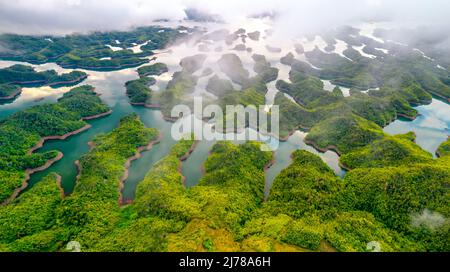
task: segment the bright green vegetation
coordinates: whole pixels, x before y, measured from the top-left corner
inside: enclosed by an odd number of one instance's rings
[[[249,113],[257,113],[257,107],[265,104],[265,98],[264,93],[259,91],[256,87],[251,87],[241,91],[234,91],[230,92],[219,99],[217,103],[221,108],[225,110],[222,122],[222,127],[224,131],[238,131],[247,127],[251,126],[248,119],[243,120],[236,118],[236,111],[228,111],[227,105],[240,105],[247,108]],[[234,120],[234,127],[228,127],[227,122],[231,121]],[[261,119],[259,125],[262,128],[261,124],[266,121]],[[220,124],[221,119],[216,121]],[[242,120],[244,123],[241,123]]]
[[[292,164],[276,177],[267,202],[263,202],[264,180],[264,168],[272,159],[272,153],[260,151],[260,143],[248,142],[239,146],[226,141],[215,144],[205,164],[205,175],[197,186],[186,190],[180,170],[181,158],[185,157],[194,144],[193,140],[183,140],[174,146],[168,155],[155,164],[138,186],[135,202],[126,206],[118,207],[120,179],[125,169],[123,165],[127,157],[135,153],[138,146],[145,144],[156,137],[157,131],[145,128],[136,116],[128,116],[122,120],[118,128],[112,132],[95,138],[93,149],[80,160],[81,171],[74,194],[61,201],[59,191],[55,188],[54,198],[45,198],[44,202],[54,209],[42,209],[33,215],[40,224],[35,224],[19,237],[4,238],[7,233],[21,233],[14,230],[4,232],[1,250],[28,251],[47,251],[62,250],[68,241],[75,240],[81,243],[83,251],[342,251],[368,251],[367,243],[377,241],[383,251],[448,251],[448,218],[449,210],[448,185],[450,170],[443,160],[420,162],[411,167],[403,165],[372,168],[360,168],[350,171],[344,179],[339,178],[319,157],[306,151],[294,151]],[[0,220],[0,227],[22,228],[21,224],[9,223],[11,213],[32,213],[31,208],[21,210],[17,207],[26,197],[38,201],[42,187],[49,188],[52,183],[40,183],[4,209],[8,209]],[[411,135],[402,135],[400,140],[411,140]]]
[[[2,231],[0,238],[1,243],[8,244],[7,249],[14,251],[46,251],[63,250],[66,243],[71,240],[75,239],[87,247],[108,233],[120,218],[118,204],[120,193],[120,182],[125,170],[125,163],[128,158],[134,156],[139,147],[145,146],[158,137],[158,130],[150,128],[146,128],[136,115],[130,115],[122,119],[118,128],[107,134],[98,136],[94,139],[92,150],[80,159],[79,163],[81,172],[78,178],[75,190],[72,195],[66,197],[62,200],[62,191],[55,182],[57,175],[51,175],[23,194],[12,203],[3,207],[0,217],[0,227]]]
[[[366,244],[371,241],[379,241],[384,251],[399,250],[408,246],[398,234],[386,228],[369,213],[348,209],[345,200],[341,196],[345,187],[343,181],[334,175],[333,171],[318,157],[306,151],[295,151],[293,155],[293,162],[287,169],[283,170],[275,180],[268,200],[253,220],[249,221],[243,231],[247,240],[251,240],[256,250],[275,250],[272,246],[273,241],[282,242],[309,250],[330,251],[336,250],[343,251],[366,251]]]
[[[204,175],[197,186],[186,189],[182,173],[182,160],[188,156],[196,144],[193,140],[183,140],[177,143],[166,156],[156,163],[138,185],[134,202],[121,207],[121,191],[127,160],[159,136],[155,129],[146,128],[135,114],[123,118],[115,131],[95,137],[90,152],[79,160],[79,174],[73,194],[62,199],[57,176],[50,175],[8,205],[0,207],[0,251],[62,251],[70,240],[80,241],[83,251],[368,251],[367,243],[377,241],[383,251],[449,251],[450,179],[449,141],[440,145],[437,160],[416,145],[414,133],[393,136],[385,134],[381,128],[401,116],[412,119],[418,114],[411,106],[430,102],[432,93],[448,99],[448,74],[437,70],[416,54],[393,51],[393,56],[374,50],[384,46],[358,36],[356,31],[348,27],[335,36],[356,47],[365,44],[364,52],[381,56],[376,59],[368,59],[350,47],[344,53],[351,61],[336,54],[325,54],[319,50],[306,53],[310,62],[322,70],[313,69],[309,64],[296,60],[291,53],[281,60],[291,66],[290,82],[278,81],[276,85],[281,92],[276,96],[275,104],[280,106],[280,136],[284,137],[298,127],[309,130],[305,141],[320,150],[332,149],[341,154],[340,162],[348,171],[344,179],[339,177],[317,156],[299,149],[292,154],[292,163],[275,178],[268,199],[264,201],[265,178],[264,171],[274,158],[272,153],[261,151],[261,143],[247,142],[239,145],[228,142],[219,142],[214,145],[204,165]],[[106,112],[107,108],[95,94],[91,86],[82,86],[66,94],[55,104],[37,106],[13,115],[0,123],[0,200],[6,200],[22,183],[27,169],[41,166],[58,155],[56,151],[32,154],[26,154],[42,137],[67,133],[85,127],[84,117]],[[159,75],[168,69],[164,64],[159,63],[138,69],[140,78],[126,83],[127,93],[132,103],[160,106],[166,118],[175,104],[191,105],[197,78],[194,74],[204,68],[205,55],[199,54],[181,59],[182,71],[176,72],[164,92],[152,92],[150,86],[156,81],[146,75]],[[278,72],[262,55],[253,55],[255,76],[250,78],[237,54],[225,54],[219,61],[220,68],[234,82],[242,85],[242,90],[236,91],[230,81],[215,76],[211,77],[206,88],[218,98],[214,103],[221,105],[264,105],[267,83],[276,79]],[[115,68],[134,59],[140,60],[178,35],[154,34],[154,28],[139,29],[139,43],[156,36],[162,38],[161,43],[143,46],[144,53],[134,54],[128,50],[112,52],[103,44],[113,44],[117,38],[125,48],[130,45],[135,33],[110,34],[115,40],[102,40],[102,33],[55,38],[54,43],[60,45],[62,40],[71,38],[67,50],[56,61],[67,61],[66,65],[89,65],[105,68],[106,63],[99,60],[100,56],[111,57]],[[321,78],[351,88],[349,97],[345,97],[339,87],[327,92]],[[209,37],[219,41],[229,34],[219,31]],[[225,39],[237,39],[237,34],[231,34]],[[30,37],[29,43],[36,42],[37,37]],[[228,111],[223,119],[233,118]],[[289,94],[296,102],[291,101],[283,93]],[[10,85],[5,92],[13,92]],[[335,41],[331,35],[326,41]],[[329,42],[330,51],[335,43]],[[213,73],[204,69],[203,74]]]
[[[20,65],[14,65],[6,68],[0,69],[0,97],[8,97],[15,94],[19,89],[20,87],[27,86],[39,86],[48,85],[54,87],[77,85],[87,77],[86,73],[79,71],[73,71],[69,73],[58,75],[55,70],[49,70],[40,72],[36,72],[34,68],[30,66]]]
[[[429,164],[418,164],[413,167],[407,167],[403,166],[397,167],[356,169],[348,174],[345,179],[347,190],[345,196],[353,207],[373,213],[375,217],[384,223],[389,227],[401,231],[410,231],[412,228],[411,219],[412,213],[419,212],[426,208],[442,214],[443,216],[448,217],[449,213],[449,198],[448,190],[450,171],[447,165],[437,162]]]
[[[437,153],[440,157],[446,157],[450,155],[450,137],[446,142],[442,143],[440,147],[438,148]]]
[[[340,158],[340,162],[347,167],[351,169],[365,167],[384,167],[415,164],[423,162],[424,163],[432,161],[432,155],[422,149],[414,143],[415,136],[412,132],[405,135],[387,136],[382,139],[373,141],[371,144],[353,151],[344,155]]]
[[[144,58],[153,54],[152,50],[161,49],[165,47],[176,39],[184,35],[178,31],[186,28],[172,29],[173,28],[150,27],[141,27],[129,32],[97,32],[86,35],[75,34],[71,35],[57,37],[41,36],[28,36],[9,34],[0,35],[0,44],[4,49],[0,54],[0,59],[29,62],[35,64],[50,62],[55,62],[65,68],[81,68],[91,70],[114,70],[138,66],[149,61]],[[133,47],[136,44],[142,44],[148,42],[146,45],[141,46],[142,53],[133,53],[133,51],[125,48]],[[106,45],[111,45],[124,48],[118,52],[112,50]],[[120,44],[116,44],[116,40],[120,41]]]
[[[305,140],[312,142],[319,148],[324,149],[331,147],[341,153],[345,153],[356,148],[365,146],[375,140],[383,138],[384,134],[381,128],[372,122],[352,114],[350,115],[336,116],[328,118],[314,126],[308,134]]]
[[[150,101],[151,100],[152,92],[149,86],[155,84],[156,82],[157,81],[153,78],[149,77],[140,77],[142,78],[126,82],[125,87],[126,85],[126,91],[131,103],[144,103],[144,104]]]
[[[305,151],[297,151],[292,154],[293,163],[279,175],[273,185],[267,205],[266,209],[275,215],[279,212],[295,217],[300,217],[308,213],[317,211],[318,212],[328,213],[332,209],[337,209],[340,205],[337,198],[339,193],[343,186],[341,182],[334,173],[319,157]]]
[[[138,68],[138,73],[140,77],[160,75],[164,73],[168,72],[168,68],[166,64],[162,63],[155,63],[155,64],[144,66]]]
[[[9,244],[7,248],[12,251],[48,251],[57,249],[62,244],[50,244],[46,243],[48,236],[52,236],[50,230],[56,223],[55,209],[61,203],[63,193],[58,184],[58,176],[55,174],[50,174],[28,191],[19,196],[15,201],[6,206],[0,206],[0,243]]]
[[[61,136],[80,129],[88,124],[81,119],[91,116],[104,113],[109,110],[107,106],[102,103],[100,99],[96,94],[92,86],[86,85],[72,89],[67,93],[54,104],[47,104],[35,106],[12,115],[6,119],[0,122],[0,201],[2,202],[8,198],[16,188],[20,187],[25,176],[25,170],[42,166],[49,160],[55,158],[59,153],[55,151],[50,151],[45,153],[27,154],[29,150],[39,142],[43,137],[52,136]]]
[[[124,173],[127,159],[134,156],[139,147],[146,146],[158,137],[158,131],[151,128],[146,128],[135,114],[122,118],[119,127],[107,134],[98,136],[94,139],[92,150],[80,159],[79,163],[81,172],[79,176],[73,193],[63,201],[58,210],[59,220],[62,224],[64,229],[70,230],[72,237],[87,247],[93,244],[101,237],[110,232],[119,218],[119,210],[118,205],[120,194],[121,179]]]
[[[244,232],[255,244],[267,249],[267,239],[272,239],[312,250],[329,250],[333,248],[340,251],[366,251],[368,242],[375,241],[379,242],[383,251],[447,251],[449,246],[448,241],[448,219],[439,220],[420,216],[430,210],[438,218],[448,218],[449,206],[448,182],[450,173],[448,165],[433,162],[407,167],[365,168],[352,171],[342,180],[336,176],[320,158],[305,151],[294,151],[293,162],[287,169],[283,170],[275,180],[268,200],[254,219],[247,222]]]

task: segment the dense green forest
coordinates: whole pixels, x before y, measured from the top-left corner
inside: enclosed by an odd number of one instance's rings
[[[263,55],[251,54],[255,75],[251,77],[237,53],[223,53],[217,62],[221,77],[204,67],[207,54],[194,54],[180,60],[181,69],[174,73],[165,90],[153,91],[157,76],[169,71],[168,66],[162,62],[137,68],[139,78],[124,83],[131,104],[159,108],[167,120],[174,105],[181,104],[192,106],[194,92],[199,79],[211,75],[205,89],[213,95],[205,99],[206,104],[256,106],[266,104],[267,83],[275,83],[278,90],[274,103],[280,107],[280,135],[274,135],[283,140],[298,128],[307,131],[304,142],[322,152],[333,149],[339,156],[339,164],[347,173],[341,178],[318,156],[304,150],[296,150],[291,155],[291,163],[277,175],[269,189],[265,174],[276,158],[274,153],[261,150],[261,143],[250,141],[238,144],[227,141],[215,143],[207,156],[199,184],[186,188],[182,164],[198,144],[189,138],[177,142],[163,158],[156,162],[137,186],[135,199],[129,203],[123,203],[122,190],[130,160],[157,141],[160,135],[156,128],[147,128],[135,113],[124,117],[116,128],[108,133],[99,135],[90,143],[91,149],[77,161],[78,175],[73,193],[64,197],[58,175],[50,174],[29,189],[12,198],[27,180],[31,170],[45,166],[63,156],[59,151],[33,152],[43,139],[70,134],[87,128],[86,117],[106,115],[110,110],[89,85],[78,87],[66,93],[55,103],[30,107],[0,121],[0,203],[8,204],[0,206],[0,251],[65,251],[68,241],[78,241],[83,251],[370,251],[368,243],[377,242],[383,251],[450,251],[450,193],[450,138],[436,150],[437,158],[417,145],[414,132],[391,136],[382,129],[400,117],[412,120],[418,116],[415,106],[431,103],[433,96],[446,101],[450,99],[449,73],[438,68],[417,52],[388,43],[384,44],[360,35],[353,28],[336,28],[326,38],[328,51],[332,51],[338,38],[353,46],[365,45],[362,51],[378,57],[369,59],[350,46],[340,55],[316,49],[306,52],[300,44],[295,46],[296,52],[306,56],[309,62],[298,60],[292,52],[282,58],[281,62],[290,67],[289,80],[277,80],[279,72]],[[148,61],[154,50],[163,48],[191,29],[147,27],[127,32],[96,33],[59,37],[0,35],[0,46],[10,49],[0,53],[0,59],[18,60],[32,63],[57,62],[60,66],[96,70],[112,70],[138,66]],[[24,84],[29,82],[49,85],[72,81],[85,76],[82,72],[59,75],[54,71],[36,72],[31,66],[15,65],[0,71],[0,96],[12,96]],[[218,31],[204,35],[207,40],[235,41],[242,30],[232,33]],[[141,54],[126,48],[144,43]],[[337,85],[333,90],[325,90],[323,79]],[[226,111],[222,123],[235,117]],[[259,40],[259,33],[248,33],[250,39]],[[119,51],[112,51],[107,45],[122,47]],[[376,48],[389,48],[389,55]],[[350,88],[349,95],[344,95],[343,87]],[[270,46],[273,54],[282,50]],[[245,121],[239,128],[252,125]]]
[[[449,216],[448,184],[450,171],[442,159],[425,163],[417,162],[414,168],[403,165],[378,168],[364,168],[353,170],[342,180],[318,157],[306,151],[294,151],[292,164],[276,178],[267,201],[263,202],[264,180],[264,168],[272,160],[272,153],[260,151],[260,144],[252,142],[236,145],[229,142],[218,142],[213,148],[205,164],[205,175],[197,186],[187,190],[183,185],[183,177],[180,172],[180,159],[188,153],[194,142],[184,139],[174,146],[169,154],[154,165],[142,182],[138,185],[136,199],[132,204],[119,207],[120,178],[125,170],[124,165],[126,158],[133,155],[138,146],[145,145],[158,136],[155,130],[145,128],[136,116],[128,116],[122,120],[118,128],[112,132],[95,138],[93,149],[79,161],[80,174],[74,193],[62,199],[52,174],[4,209],[0,221],[2,250],[29,251],[64,250],[64,245],[71,240],[80,242],[83,251],[315,251],[367,251],[367,243],[374,241],[379,243],[383,251],[448,251],[448,222],[441,223],[428,220],[422,213],[430,212],[436,216]],[[10,218],[26,218],[33,213],[32,229]],[[46,208],[36,210],[31,203],[41,201]]]
[[[149,86],[153,85],[156,82],[154,78],[146,77],[141,77],[141,78],[134,80],[126,82],[125,87],[126,85],[126,92],[130,99],[130,102],[134,104],[139,104],[141,103],[146,104],[150,104],[151,102],[152,92]]]
[[[138,69],[138,73],[140,77],[151,76],[155,76],[160,75],[164,73],[168,72],[168,68],[166,64],[162,63],[155,63],[155,64],[143,66],[139,68]]]
[[[27,36],[11,34],[4,34],[0,35],[0,47],[7,49],[0,52],[0,59],[8,60],[21,61],[37,64],[49,62],[55,62],[65,68],[80,68],[90,70],[115,70],[138,66],[148,62],[147,57],[153,54],[152,50],[161,49],[165,47],[176,39],[185,35],[179,31],[188,29],[181,27],[177,29],[157,27],[140,27],[132,31],[124,32],[96,32],[89,34],[77,34],[62,36]],[[135,53],[129,48],[142,43],[141,49],[142,53]],[[123,48],[118,51],[114,51],[107,45]],[[118,45],[116,41],[120,41]]]
[[[8,247],[15,251],[43,251],[60,250],[67,239],[75,237],[84,243],[93,243],[110,231],[114,224],[119,218],[118,210],[121,182],[121,178],[125,170],[125,161],[136,153],[139,147],[145,146],[158,137],[158,130],[146,128],[135,114],[122,119],[118,128],[108,134],[98,136],[94,139],[91,151],[80,159],[79,164],[80,174],[74,191],[69,197],[61,198],[61,190],[56,186],[54,173],[49,175],[28,191],[19,196],[14,202],[9,205],[2,207],[0,222],[1,234],[0,243],[9,243]],[[35,203],[40,203],[38,207]]]
[[[85,85],[73,89],[61,97],[57,103],[34,106],[23,111],[14,114],[0,122],[0,202],[7,200],[12,194],[14,190],[18,189],[26,178],[28,170],[40,167],[46,164],[48,160],[54,159],[58,156],[58,152],[52,151],[41,153],[29,153],[29,150],[38,144],[43,137],[58,136],[63,136],[83,128],[88,124],[82,120],[84,118],[108,112],[109,108],[103,103],[94,91],[93,86]]]

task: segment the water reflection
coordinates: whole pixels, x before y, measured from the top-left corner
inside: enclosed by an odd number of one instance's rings
[[[416,134],[416,143],[425,150],[436,156],[435,153],[441,143],[447,140],[450,134],[450,109],[449,105],[442,101],[437,99],[433,99],[431,104],[415,107],[419,114],[419,115],[415,120],[411,121],[403,119],[398,119],[384,128],[384,131],[390,134],[403,134],[411,131]]]

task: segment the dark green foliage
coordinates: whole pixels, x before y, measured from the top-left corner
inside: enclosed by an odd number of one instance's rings
[[[13,96],[16,96],[20,91],[20,87],[16,85],[6,84],[0,84],[0,99],[3,98],[8,97],[13,98]]]
[[[137,70],[140,77],[151,76],[155,76],[160,75],[164,73],[168,72],[168,68],[166,64],[162,63],[155,63],[155,64],[144,66],[141,67]]]
[[[142,78],[126,82],[125,87],[126,85],[126,91],[131,103],[147,103],[151,101],[152,94],[151,89],[148,87],[156,82],[154,78],[144,77],[142,77]]]
[[[55,70],[49,70],[40,72],[36,72],[34,67],[17,64],[6,68],[0,69],[0,98],[13,96],[19,93],[21,86],[38,86],[49,85],[53,87],[68,86],[76,85],[82,81],[87,77],[86,73],[79,71],[73,71],[69,73],[58,75]]]
[[[152,50],[162,49],[172,42],[176,39],[183,36],[178,30],[185,28],[178,29],[155,27],[141,27],[129,32],[96,32],[85,35],[75,34],[58,37],[36,36],[28,36],[9,34],[0,35],[0,45],[8,50],[0,53],[0,59],[29,62],[35,64],[50,62],[55,62],[65,68],[80,68],[92,70],[116,70],[131,67],[135,67],[149,61],[143,57],[153,55]],[[148,42],[147,44],[141,46],[142,53],[134,53],[126,48],[134,46],[134,44],[142,44]],[[115,45],[116,40],[121,41],[119,46],[125,49],[118,51],[113,51],[105,45]]]
[[[36,85],[40,86],[45,85],[66,85],[75,84],[87,77],[86,73],[79,71],[75,71],[68,73],[60,75],[59,76],[55,70],[49,70],[40,72],[36,72],[34,67],[17,64],[6,68],[0,69],[0,84],[12,84],[24,86],[27,85]]]
[[[319,79],[315,77],[309,76],[303,73],[297,72],[290,72],[290,78],[293,84],[290,84],[281,80],[277,82],[277,89],[288,94],[292,96],[298,104],[311,108],[319,106],[327,105],[338,101],[343,98],[340,98],[327,91],[323,90],[323,82]]]
[[[119,207],[120,190],[126,162],[139,148],[157,138],[157,131],[145,128],[135,114],[124,118],[117,129],[94,139],[92,150],[79,160],[80,172],[74,193],[62,200],[59,189],[45,180],[20,196],[15,202],[0,208],[0,251],[59,251],[70,240],[80,241],[83,251],[224,251],[257,250],[369,251],[368,242],[379,242],[382,251],[449,251],[449,155],[448,141],[438,149],[439,160],[416,146],[413,134],[392,136],[384,134],[381,128],[400,116],[413,118],[418,114],[412,106],[431,102],[431,94],[448,99],[449,76],[447,71],[440,71],[420,55],[360,36],[358,30],[346,26],[326,34],[327,50],[333,50],[335,37],[355,46],[365,45],[364,52],[379,56],[374,59],[366,58],[350,46],[344,53],[350,60],[333,53],[326,54],[318,49],[306,53],[309,62],[323,69],[316,69],[289,54],[280,61],[291,66],[290,83],[280,80],[276,86],[281,92],[276,96],[275,104],[280,106],[280,137],[299,127],[310,130],[304,141],[321,150],[332,149],[341,154],[340,163],[349,170],[344,179],[339,178],[319,157],[305,151],[294,151],[291,164],[275,178],[267,200],[263,202],[266,180],[263,172],[273,157],[273,153],[261,151],[261,144],[252,141],[237,145],[227,142],[219,142],[214,145],[204,165],[204,175],[197,186],[186,190],[180,162],[194,149],[194,140],[182,140],[175,145],[166,157],[157,162],[138,186],[135,203]],[[0,123],[0,199],[5,200],[25,179],[25,169],[38,167],[59,154],[55,151],[36,154],[26,154],[43,136],[64,134],[85,126],[82,118],[108,111],[89,86],[82,86],[64,95],[56,104],[37,106],[13,115]],[[64,66],[86,66],[90,69],[117,69],[142,63],[152,50],[161,48],[178,36],[177,29],[159,33],[157,28],[150,27],[128,32],[97,33],[56,37],[52,43],[40,37],[5,35],[0,36],[0,45],[20,54],[0,53],[0,58],[25,60],[37,63],[52,60]],[[250,78],[237,55],[227,53],[218,61],[222,71],[242,87],[242,91],[235,91],[231,83],[216,76],[210,78],[206,89],[218,97],[218,101],[210,101],[221,105],[262,105],[265,101],[266,83],[276,79],[278,72],[262,55],[253,55],[257,76]],[[202,68],[206,55],[196,55],[181,60],[182,71],[176,72],[165,91],[152,93],[149,87],[155,81],[145,75],[158,75],[168,70],[162,63],[142,67],[137,71],[142,78],[125,83],[131,102],[160,105],[166,118],[174,105],[184,103],[191,106],[191,96],[198,79],[192,74]],[[104,44],[113,44],[118,38],[124,48],[150,40],[141,53],[135,54],[130,50],[112,51]],[[344,97],[339,87],[330,92],[325,90],[321,79],[329,79],[332,83],[351,88],[350,97]],[[239,36],[220,30],[205,37],[215,40],[235,40]],[[15,66],[13,73],[36,73],[25,66]],[[14,85],[3,85],[3,95],[14,94]],[[389,47],[390,55],[374,49]],[[42,74],[54,80],[54,73],[48,71]],[[283,93],[291,95],[295,102],[287,98]],[[296,46],[297,51],[303,53],[303,48]],[[205,77],[213,72],[204,70]],[[224,121],[232,116],[227,112]],[[99,60],[110,56],[112,60]]]

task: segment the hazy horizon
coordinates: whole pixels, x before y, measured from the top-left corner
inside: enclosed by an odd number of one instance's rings
[[[222,1],[188,0],[146,1],[141,0],[119,1],[120,0],[104,1],[68,0],[64,1],[52,0],[26,0],[12,1],[0,0],[0,33],[35,34],[54,34],[59,35],[80,32],[119,30],[125,30],[135,27],[155,24],[153,20],[166,19],[177,21],[186,18],[185,9],[192,8],[210,14],[218,14],[226,22],[233,22],[249,16],[265,13],[275,14],[274,27],[288,31],[304,32],[319,31],[325,28],[360,22],[387,22],[405,26],[428,24],[439,25],[439,28],[447,29],[450,24],[447,13],[450,8],[450,1],[438,0],[433,2],[416,0],[412,1],[400,0],[395,1],[381,0],[345,0],[341,1],[323,0],[280,0],[275,2],[264,2],[252,0],[243,2],[235,0]]]

